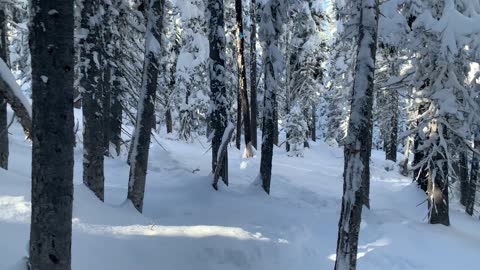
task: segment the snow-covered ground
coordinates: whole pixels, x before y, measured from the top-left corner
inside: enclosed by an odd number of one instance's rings
[[[304,158],[288,157],[282,149],[275,150],[271,196],[264,194],[259,187],[252,184],[259,170],[260,158],[242,159],[242,153],[234,148],[229,148],[230,187],[220,184],[220,191],[214,191],[210,184],[210,153],[206,141],[189,144],[164,138],[160,141],[166,150],[153,143],[151,151],[147,183],[144,214],[140,214],[125,200],[129,169],[124,156],[106,161],[106,203],[101,203],[82,185],[81,170],[82,150],[80,146],[76,148],[74,213],[73,228],[73,270],[80,270],[218,270],[241,269],[264,270],[286,270],[333,269],[342,189],[343,154],[341,149],[332,148],[323,143],[312,143],[312,149],[306,150]],[[371,209],[364,211],[360,237],[358,269],[377,270],[430,269],[428,270],[477,269],[480,252],[480,222],[464,214],[453,201],[451,216],[452,227],[426,225],[426,205],[422,203],[425,197],[410,180],[399,175],[390,163],[383,161],[383,153],[374,151],[372,159]],[[15,124],[11,130],[10,171],[0,170],[0,270],[19,270],[27,253],[30,215],[30,178],[31,146],[26,142],[19,126]]]

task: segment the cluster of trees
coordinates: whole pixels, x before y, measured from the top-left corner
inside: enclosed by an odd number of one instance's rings
[[[213,187],[217,189],[220,178],[228,186],[228,145],[232,140],[240,150],[243,136],[246,159],[252,157],[257,147],[261,148],[261,164],[258,179],[266,193],[270,192],[274,146],[283,146],[292,156],[302,156],[310,141],[322,139],[331,144],[344,146],[345,159],[343,193],[335,270],[355,269],[362,207],[369,206],[369,161],[372,148],[383,149],[387,160],[396,162],[398,151],[405,150],[405,158],[397,162],[403,174],[410,175],[426,193],[429,223],[449,225],[449,190],[458,195],[467,213],[473,215],[474,211],[480,150],[479,68],[480,0],[356,0],[352,1],[338,0],[213,0],[203,1],[139,0],[135,1],[65,0],[0,0],[0,167],[8,169],[8,127],[12,121],[7,118],[6,110],[9,103],[33,144],[32,161],[32,213],[29,264],[31,270],[70,269],[71,224],[73,191],[73,149],[77,141],[83,141],[83,182],[100,200],[104,200],[104,158],[128,152],[129,175],[128,198],[138,211],[142,212],[150,144],[164,125],[167,134],[191,143],[199,136],[207,136],[211,142]],[[80,123],[74,123],[73,107],[81,108],[83,115],[83,136],[75,137]],[[23,96],[21,92],[31,94],[33,110]],[[257,141],[259,128],[262,138]]]

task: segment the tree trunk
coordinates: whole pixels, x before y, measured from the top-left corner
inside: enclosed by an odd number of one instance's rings
[[[172,117],[171,110],[172,109],[168,108],[165,113],[166,125],[167,134],[169,134],[173,132],[173,122]]]
[[[351,107],[351,116],[349,120],[348,135],[345,142],[344,182],[341,215],[339,223],[335,270],[356,270],[358,242],[363,204],[369,206],[368,190],[370,178],[369,161],[371,153],[372,133],[372,115],[374,80],[376,47],[379,9],[377,0],[359,0],[360,18],[358,44]]]
[[[8,169],[9,148],[8,135],[7,105],[7,101],[4,97],[0,95],[0,168]],[[7,32],[7,22],[5,12],[2,10],[0,10],[0,57],[6,64],[8,61],[8,55]]]
[[[212,31],[209,32],[209,70],[211,94],[211,98],[212,109],[210,114],[211,128],[213,133],[212,144],[212,172],[216,170],[218,152],[227,123],[227,99],[225,82],[226,77],[225,72],[225,49],[226,39],[224,31],[213,31],[216,29],[224,29],[225,25],[223,12],[224,8],[223,0],[208,0],[208,11],[210,12],[209,27]],[[222,162],[223,169],[221,174],[223,179],[228,179],[228,154],[226,154],[224,159],[217,162]]]
[[[462,150],[459,154],[459,160],[458,164],[459,166],[458,179],[460,182],[460,203],[464,206],[468,205],[467,204],[467,200],[469,191],[468,168],[468,157],[466,152]]]
[[[138,107],[135,131],[133,137],[132,149],[132,154],[130,158],[130,171],[128,191],[128,197],[139,212],[143,212],[143,204],[146,181],[151,134],[152,129],[154,128],[155,112],[154,108],[157,84],[159,74],[160,58],[161,52],[156,50],[162,50],[161,33],[163,26],[163,21],[165,0],[150,0],[148,8],[144,15],[147,20],[147,31],[145,44],[146,48],[145,51],[144,74],[142,84],[142,88],[139,96]],[[154,43],[159,43],[159,48],[152,47]]]
[[[96,15],[100,5],[100,0],[85,0],[83,3],[81,26],[84,29],[88,29],[88,33],[85,38],[80,40],[81,54],[81,76],[80,84],[83,89],[82,98],[82,108],[84,121],[83,142],[84,146],[83,167],[83,182],[102,202],[104,199],[104,156],[105,152],[104,133],[104,112],[103,108],[104,94],[102,90],[104,84],[103,69],[102,71],[103,54],[101,30],[101,22],[92,25],[92,22],[100,19],[92,20],[92,16]]]
[[[470,179],[468,187],[468,195],[466,201],[466,213],[473,216],[474,208],[476,191],[477,181],[479,170],[479,155],[475,153],[473,153],[473,157],[472,159]],[[475,135],[474,142],[474,148],[476,151],[480,151],[480,132],[477,131]]]
[[[33,1],[30,43],[32,59],[32,93],[33,105],[32,188],[31,199],[32,203],[30,239],[29,246],[29,262],[28,269],[33,270],[71,270],[72,204],[73,197],[74,133],[73,99],[74,85],[74,1],[58,0],[49,1]]]
[[[239,90],[241,101],[242,112],[244,128],[244,137],[246,149],[245,152],[245,157],[253,157],[253,153],[251,139],[252,131],[251,133],[250,112],[247,90],[247,79],[246,75],[245,54],[245,36],[243,22],[243,15],[242,0],[235,0],[236,19],[237,35],[237,60],[239,79]]]
[[[428,182],[427,193],[429,217],[429,224],[442,224],[446,226],[450,226],[449,217],[449,209],[448,186],[448,163],[445,157],[445,153],[440,152],[441,147],[437,147],[439,148],[433,156],[428,168],[428,177],[427,175]],[[445,134],[444,127],[434,121],[430,124],[431,126],[430,137],[438,137],[438,134],[443,133]],[[437,146],[439,142],[439,139],[437,139]]]
[[[316,120],[317,122],[316,115],[316,106],[314,105],[312,105],[312,121],[310,131],[311,138],[313,142],[316,142]]]
[[[385,151],[386,156],[386,160],[390,160],[396,162],[397,158],[397,152],[398,130],[398,94],[396,90],[391,90],[392,99],[391,102],[393,103],[392,105],[395,109],[391,116],[390,123],[390,127],[388,127],[387,136],[387,141]]]
[[[241,148],[241,140],[242,120],[242,113],[241,100],[239,88],[237,88],[237,102],[236,125],[236,141],[235,139],[236,148],[240,150]]]
[[[428,181],[427,177],[428,173],[428,169],[426,168],[426,164],[419,164],[425,158],[424,150],[420,150],[419,148],[421,145],[421,138],[417,133],[414,137],[414,141],[413,148],[414,155],[412,167],[414,167],[413,174],[414,181],[416,181],[418,185],[423,191],[427,192],[428,186]],[[418,109],[418,116],[424,113],[428,107],[428,104],[421,104]]]
[[[251,24],[250,51],[251,55],[250,64],[250,92],[251,126],[251,136],[252,146],[257,149],[257,112],[258,108],[257,103],[257,64],[256,41],[257,41],[256,36],[257,33],[256,28],[257,27],[256,22],[256,11],[257,7],[256,0],[251,0]]]

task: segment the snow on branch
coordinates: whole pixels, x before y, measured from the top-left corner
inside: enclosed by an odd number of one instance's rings
[[[24,96],[13,75],[8,67],[2,59],[0,59],[0,93],[7,101],[19,119],[19,121],[23,128],[27,136],[30,137],[31,133],[32,123],[32,109],[30,103],[26,97]]]

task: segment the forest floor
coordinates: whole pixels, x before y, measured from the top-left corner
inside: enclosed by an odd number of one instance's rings
[[[230,186],[221,185],[218,192],[211,187],[210,164],[211,155],[208,151],[208,143],[202,138],[190,144],[162,137],[162,147],[152,143],[143,215],[137,213],[131,204],[125,202],[129,169],[124,155],[114,159],[106,158],[106,203],[101,203],[82,183],[82,148],[80,142],[75,151],[75,186],[72,253],[74,270],[231,270],[311,270],[333,269],[342,189],[343,154],[341,149],[329,147],[324,142],[312,143],[310,149],[305,150],[303,158],[287,156],[284,150],[277,148],[274,156],[271,195],[267,196],[254,182],[259,170],[259,153],[255,158],[243,159],[242,153],[233,147],[229,148]],[[402,177],[393,163],[384,161],[382,152],[372,151],[371,209],[364,210],[360,236],[358,270],[381,270],[426,269],[430,270],[477,269],[480,252],[480,221],[465,214],[458,205],[456,198],[452,199],[450,227],[426,224],[427,208],[424,195],[409,178]],[[28,246],[30,214],[30,186],[31,146],[25,139],[16,123],[10,130],[10,171],[0,170],[0,270],[22,270]]]

